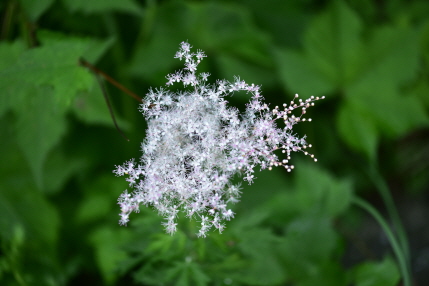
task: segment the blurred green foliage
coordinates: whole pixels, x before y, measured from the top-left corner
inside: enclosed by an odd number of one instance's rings
[[[400,279],[397,263],[388,248],[376,258],[364,257],[350,265],[346,260],[351,232],[357,236],[364,216],[351,205],[355,195],[375,196],[366,169],[380,170],[387,179],[393,178],[402,186],[399,191],[402,197],[424,197],[429,185],[429,150],[427,145],[429,116],[429,3],[423,0],[403,1],[347,0],[264,1],[254,0],[229,1],[47,0],[9,0],[1,2],[0,85],[0,285],[226,285],[348,285],[383,286],[396,285]],[[261,172],[252,186],[243,185],[242,201],[235,206],[236,215],[223,234],[213,233],[205,239],[197,239],[195,222],[182,218],[179,232],[172,237],[164,233],[159,216],[150,209],[142,208],[140,214],[133,215],[129,227],[119,227],[117,198],[127,186],[124,180],[113,175],[114,166],[132,157],[139,158],[139,144],[144,137],[145,123],[138,111],[138,104],[120,90],[107,86],[119,125],[131,140],[126,142],[116,131],[95,75],[79,64],[79,59],[84,58],[142,97],[150,86],[163,86],[167,74],[180,67],[180,62],[173,57],[181,41],[186,40],[209,55],[200,69],[212,73],[211,79],[240,77],[250,83],[261,85],[265,98],[274,105],[290,101],[296,92],[305,97],[326,95],[310,112],[313,122],[300,127],[314,146],[318,164],[295,157],[296,170],[289,174],[279,170]],[[243,106],[248,99],[247,94],[238,94],[230,99],[232,105]]]

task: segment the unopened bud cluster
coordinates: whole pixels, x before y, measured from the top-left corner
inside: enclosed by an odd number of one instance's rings
[[[225,227],[225,221],[234,217],[234,212],[229,208],[231,203],[237,203],[240,196],[239,185],[231,184],[231,179],[237,174],[250,184],[254,181],[254,168],[271,169],[277,165],[291,171],[294,167],[290,162],[292,152],[302,152],[316,160],[307,150],[312,146],[306,143],[305,136],[300,138],[293,131],[293,126],[302,121],[312,121],[303,117],[307,110],[319,98],[313,96],[305,100],[299,99],[297,94],[289,104],[270,109],[261,94],[259,86],[247,83],[237,77],[234,82],[219,80],[214,84],[207,84],[209,73],[196,74],[198,65],[206,55],[202,51],[192,52],[190,44],[183,41],[175,57],[185,61],[185,68],[167,76],[167,86],[180,82],[184,85],[185,91],[173,92],[165,88],[150,90],[140,108],[148,123],[146,137],[141,146],[143,154],[139,161],[131,160],[120,166],[116,166],[114,173],[119,176],[126,175],[132,192],[125,191],[118,200],[121,210],[120,224],[127,224],[131,212],[138,212],[141,204],[155,208],[165,219],[164,225],[167,232],[172,234],[176,231],[178,212],[184,212],[187,217],[196,219],[202,224],[197,235],[205,237],[208,230],[214,227],[221,232]],[[225,98],[237,91],[244,91],[250,94],[251,98],[243,114],[239,114],[236,108],[228,106]],[[294,109],[301,109],[300,115],[293,115]],[[276,125],[278,121],[284,122],[283,128]]]

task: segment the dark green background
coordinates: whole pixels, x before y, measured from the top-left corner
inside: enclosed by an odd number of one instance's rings
[[[0,285],[340,285],[391,286],[400,284],[400,271],[385,234],[373,218],[354,205],[354,197],[363,197],[388,218],[389,196],[377,192],[387,184],[408,235],[412,282],[422,286],[428,281],[429,205],[429,2],[424,0],[274,1],[156,1],[120,0],[6,0],[1,2],[0,85]],[[146,126],[135,100],[106,82],[108,92],[119,125],[130,141],[125,141],[115,129],[96,76],[78,62],[84,58],[143,98],[149,87],[165,85],[165,75],[181,68],[182,63],[173,57],[181,42],[186,40],[209,55],[200,66],[200,72],[211,72],[210,81],[239,76],[247,82],[262,85],[263,94],[273,106],[289,102],[297,92],[301,97],[326,96],[307,112],[314,122],[298,124],[296,132],[307,135],[318,163],[301,154],[294,154],[295,169],[291,174],[279,169],[256,173],[257,179],[253,185],[242,184],[242,201],[234,206],[235,216],[222,235],[214,232],[204,239],[196,238],[197,223],[184,218],[179,221],[179,231],[173,236],[166,235],[161,226],[162,219],[153,210],[142,207],[140,214],[133,214],[128,228],[119,226],[117,198],[127,186],[125,179],[113,176],[114,166],[140,156],[140,146]],[[239,93],[226,100],[241,109],[249,98],[248,94]]]

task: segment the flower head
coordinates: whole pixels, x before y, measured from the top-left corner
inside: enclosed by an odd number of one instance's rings
[[[176,230],[178,212],[183,211],[189,218],[195,218],[201,222],[201,227],[197,236],[206,236],[207,231],[214,227],[221,232],[225,227],[223,221],[234,217],[234,213],[230,208],[230,204],[237,202],[240,196],[239,186],[231,183],[232,176],[239,174],[250,184],[255,179],[254,170],[258,165],[261,170],[278,166],[290,171],[295,167],[289,163],[292,152],[300,152],[313,156],[305,150],[312,146],[307,144],[304,137],[298,137],[293,132],[293,126],[302,121],[312,121],[303,117],[308,107],[313,106],[318,97],[311,97],[303,101],[296,95],[291,103],[271,109],[265,102],[257,85],[249,84],[237,77],[234,82],[219,80],[213,85],[207,84],[209,73],[196,74],[198,65],[206,55],[200,50],[192,54],[190,43],[183,42],[175,57],[185,61],[185,68],[167,76],[167,86],[180,82],[188,89],[181,92],[173,92],[163,88],[150,90],[140,108],[148,123],[146,137],[141,146],[143,154],[138,163],[132,160],[113,170],[118,176],[127,175],[132,194],[125,191],[117,200],[121,208],[121,224],[127,224],[131,212],[138,211],[141,204],[155,208],[167,221],[163,223],[167,232],[173,234]],[[228,106],[225,97],[236,91],[247,91],[251,96],[244,113],[240,115],[237,109]],[[284,128],[277,127],[278,120],[284,122]],[[295,109],[301,109],[301,113],[297,115],[292,114]],[[284,152],[284,160],[278,157]]]

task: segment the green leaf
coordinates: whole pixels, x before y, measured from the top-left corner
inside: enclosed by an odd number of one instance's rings
[[[323,13],[314,19],[307,30],[304,35],[304,52],[301,53],[290,50],[279,50],[276,54],[278,61],[280,74],[284,80],[287,89],[297,93],[302,93],[320,96],[334,91],[346,85],[353,80],[362,69],[363,62],[361,57],[363,48],[359,38],[362,24],[358,16],[341,1],[336,1]]]
[[[374,162],[376,154],[376,150],[378,141],[378,134],[373,117],[371,116],[371,112],[355,103],[351,100],[346,99],[344,103],[340,106],[337,117],[337,127],[343,140],[353,149],[364,154],[370,162]]]
[[[59,149],[55,149],[51,152],[50,152],[46,160],[44,171],[44,188],[43,190],[47,193],[52,194],[60,192],[69,179],[74,175],[79,174],[88,164],[87,160],[83,157],[73,156],[68,156],[63,150]]]
[[[372,34],[370,39],[365,49],[365,56],[368,62],[366,70],[362,74],[356,84],[368,84],[365,82],[376,82],[385,81],[392,82],[399,87],[410,82],[417,74],[419,65],[419,47],[418,30],[413,27],[384,26],[375,30]]]
[[[261,86],[265,88],[271,87],[275,85],[275,78],[273,74],[272,70],[269,69],[242,59],[233,55],[226,53],[218,55],[216,60],[218,65],[219,65],[221,74],[220,77],[224,78],[230,81],[233,81],[235,76],[239,75],[240,79],[245,80],[248,84],[254,83]],[[245,92],[241,93],[234,94],[234,98],[241,98],[243,101],[248,102],[251,96]]]
[[[332,228],[330,220],[325,217],[318,215],[307,215],[297,218],[286,226],[286,235],[283,242],[279,245],[283,260],[290,274],[296,279],[301,280],[305,278],[323,276],[323,265],[329,262],[336,249],[338,241],[338,235]]]
[[[77,63],[79,59],[87,48],[88,42],[84,40],[74,40],[72,41],[58,41],[52,44],[27,50],[22,53],[16,63],[0,71],[0,88],[4,96],[11,97],[15,106],[24,104],[28,97],[30,97],[35,86],[40,86],[45,85],[54,87],[54,96],[58,104],[57,108],[62,109],[69,105],[78,90],[86,90],[92,86],[93,79],[91,74]]]
[[[84,224],[93,223],[101,220],[107,216],[112,212],[112,208],[117,208],[119,212],[119,208],[115,203],[119,192],[124,189],[124,182],[115,177],[112,177],[110,174],[106,174],[98,177],[95,180],[85,186],[84,191],[84,196],[81,200],[75,219],[78,224]]]
[[[42,187],[43,165],[47,154],[59,141],[66,130],[65,112],[78,92],[88,90],[94,85],[94,79],[92,74],[78,64],[79,58],[86,53],[90,53],[95,60],[102,54],[111,41],[100,43],[85,39],[73,38],[64,39],[57,35],[43,33],[41,37],[43,46],[24,51],[17,57],[18,51],[23,50],[18,43],[4,49],[13,51],[12,56],[15,60],[9,60],[9,65],[0,70],[0,89],[2,93],[0,97],[3,108],[1,112],[5,111],[7,107],[12,107],[16,114],[16,120],[18,144],[20,145],[36,179],[37,186]]]
[[[40,0],[36,1],[32,0],[19,0],[22,6],[23,6],[27,16],[29,17],[31,21],[36,22],[41,15],[54,3],[54,0]]]
[[[119,262],[120,262],[128,257],[122,245],[128,241],[131,234],[128,229],[118,227],[113,228],[111,227],[101,227],[94,231],[90,238],[90,241],[95,251],[97,265],[101,272],[103,279],[106,284],[110,285],[114,283],[118,277],[118,272]]]
[[[40,88],[34,87],[32,96],[27,99],[26,103],[17,110],[16,131],[17,141],[29,164],[35,178],[38,187],[41,188],[43,184],[43,168],[46,157],[48,153],[59,141],[66,131],[66,120],[62,110],[55,110],[56,104],[52,88]]]
[[[37,36],[42,45],[48,46],[55,45],[60,42],[67,45],[68,44],[73,45],[77,42],[81,42],[86,45],[81,55],[83,58],[93,64],[95,64],[106,51],[114,44],[116,40],[114,37],[110,37],[104,40],[89,38],[82,38],[48,30],[37,30]]]
[[[142,11],[141,7],[132,0],[94,0],[90,1],[82,0],[62,0],[67,7],[68,7],[71,12],[75,12],[77,11],[89,14],[94,13],[104,13],[110,11],[116,11],[136,14],[140,15]]]
[[[362,45],[359,38],[362,28],[361,21],[356,13],[352,10],[342,1],[334,1],[327,11],[314,19],[304,36],[304,49],[309,60],[313,64],[323,77],[327,79],[333,84],[338,87],[344,86],[353,79],[359,71],[361,67],[363,53],[362,52]]]
[[[16,41],[11,43],[7,42],[0,42],[0,59],[1,57],[0,66],[0,71],[14,64],[18,59],[21,54],[25,49],[25,45],[22,41],[18,40]]]
[[[166,258],[164,257],[170,258],[177,255],[178,253],[183,254],[186,241],[186,237],[183,232],[179,230],[173,236],[165,233],[156,234],[149,245],[146,249],[146,253],[150,254],[159,258],[161,257]]]
[[[280,241],[272,232],[271,230],[261,228],[242,229],[237,235],[239,239],[237,246],[247,259],[248,265],[244,270],[238,272],[237,277],[233,280],[238,280],[247,285],[279,285],[285,278],[284,270],[279,261],[276,250],[276,247]],[[260,263],[262,261],[265,263]]]
[[[23,181],[13,181],[9,180],[0,182],[0,237],[7,239],[11,239],[10,235],[12,235],[16,226],[22,226],[25,232],[25,239],[27,245],[36,249],[45,249],[48,253],[57,244],[59,227],[59,216],[53,205],[36,189],[29,182]]]
[[[354,106],[358,106],[361,112],[370,116],[380,133],[394,138],[405,134],[414,128],[428,124],[428,116],[422,103],[415,96],[402,96],[398,87],[391,80],[382,80],[373,79],[363,82],[360,86],[355,86],[347,91],[347,95]]]
[[[365,262],[360,264],[354,268],[351,275],[352,277],[353,284],[357,286],[391,286],[398,285],[400,278],[400,274],[397,266],[394,262],[390,257],[386,257],[383,261],[379,262]]]
[[[347,210],[350,205],[353,191],[351,182],[335,178],[325,171],[320,169],[312,163],[307,163],[305,164],[299,164],[296,169],[295,189],[294,196],[291,198],[297,209],[303,214],[307,213],[314,214],[316,213],[328,217],[336,216]]]
[[[218,53],[225,57],[233,57],[238,58],[250,65],[268,69],[272,67],[272,63],[268,53],[269,49],[267,44],[270,39],[253,24],[250,14],[246,10],[231,4],[212,2],[190,2],[186,3],[176,2],[170,2],[155,8],[154,19],[150,18],[151,22],[144,22],[144,30],[150,29],[147,33],[148,37],[143,38],[137,43],[133,60],[130,71],[133,76],[146,78],[155,84],[165,85],[165,76],[174,69],[184,65],[178,59],[174,59],[174,55],[181,42],[187,40],[196,48],[211,52]],[[228,73],[239,74],[226,69],[231,65],[223,66],[224,61],[219,61],[219,69],[223,75]],[[201,64],[201,71],[206,71],[205,66],[208,62],[204,60]],[[182,33],[176,33],[178,29]]]
[[[330,80],[319,72],[311,61],[309,61],[305,54],[286,49],[278,49],[275,53],[276,61],[282,82],[286,90],[292,91],[295,93],[319,96],[324,95],[333,91],[335,87],[330,81]]]
[[[166,278],[168,282],[173,282],[172,286],[173,285],[181,286],[194,285],[198,285],[202,286],[207,284],[210,280],[210,279],[202,270],[199,264],[195,263],[189,257],[184,261],[179,261],[175,263],[174,267],[170,268],[166,273]]]
[[[25,49],[25,44],[21,41],[16,41],[12,43],[2,42],[0,44],[0,74],[2,70],[14,65],[19,58],[22,53]],[[4,91],[0,93],[0,116],[2,116],[7,110],[13,106],[13,101],[18,101],[16,98],[17,95],[12,93],[7,93]]]
[[[82,121],[88,124],[95,124],[112,127],[114,126],[113,120],[110,113],[106,102],[100,86],[94,81],[94,86],[90,92],[82,92],[77,95],[72,106],[72,110],[76,117]],[[118,115],[114,110],[115,118],[118,124],[122,131],[129,129],[130,125],[125,121],[118,117]]]
[[[319,95],[337,90],[345,90],[372,86],[370,84],[384,82],[393,83],[397,88],[407,83],[415,77],[417,73],[419,55],[418,44],[418,30],[413,27],[385,26],[370,33],[367,41],[361,36],[362,24],[358,16],[341,1],[336,1],[328,9],[313,21],[304,35],[304,51],[300,53],[288,50],[281,50],[276,53],[278,60],[280,73],[288,89],[300,93],[304,92]]]
[[[257,225],[267,217],[271,211],[269,208],[265,209],[261,209],[261,204],[270,199],[277,194],[282,193],[286,190],[288,185],[292,182],[292,177],[285,173],[285,171],[280,168],[275,168],[270,171],[267,170],[255,172],[255,181],[249,186],[246,182],[242,186],[242,194],[240,203],[233,205],[233,211],[236,212],[250,211],[249,216],[242,220],[241,222],[239,218],[233,220],[239,222],[242,227],[248,226],[253,226]],[[258,209],[258,212],[253,210]]]

